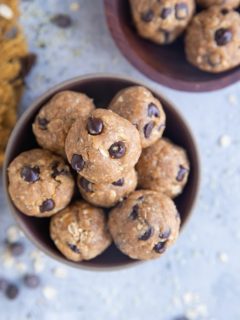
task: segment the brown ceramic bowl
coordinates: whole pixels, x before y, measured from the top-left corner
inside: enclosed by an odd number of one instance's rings
[[[223,88],[240,80],[240,66],[229,71],[218,74],[213,74],[201,71],[186,61],[184,50],[183,37],[181,37],[173,44],[165,46],[160,46],[142,38],[138,35],[134,27],[130,10],[129,0],[104,0],[106,18],[111,34],[117,45],[125,57],[139,70],[154,81],[171,88],[178,90],[194,92],[214,91]]]
[[[77,263],[67,260],[56,248],[50,238],[49,233],[49,218],[36,218],[27,216],[23,214],[15,207],[10,198],[8,191],[8,185],[7,168],[9,164],[17,155],[26,150],[37,147],[36,141],[32,132],[32,124],[36,115],[42,106],[56,93],[63,90],[71,90],[83,92],[93,98],[96,106],[100,107],[107,106],[114,95],[120,90],[126,87],[138,84],[144,85],[134,80],[113,75],[100,74],[78,77],[60,84],[44,94],[33,103],[20,118],[12,133],[8,143],[4,165],[3,172],[5,191],[9,205],[14,217],[28,238],[41,250],[53,258],[68,265],[80,268],[100,270],[110,270],[135,265],[141,261],[133,260],[124,255],[113,245],[100,256],[90,261]],[[166,136],[187,150],[191,165],[191,171],[187,185],[183,192],[175,201],[181,216],[183,226],[189,217],[194,205],[198,191],[200,175],[199,159],[195,141],[190,130],[181,116],[170,102],[158,93],[151,90],[156,97],[160,99],[164,107],[167,118],[167,127],[165,133]]]

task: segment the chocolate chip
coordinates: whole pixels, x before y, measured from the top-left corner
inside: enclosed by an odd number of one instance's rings
[[[160,117],[160,113],[159,109],[154,103],[150,103],[148,106],[148,116],[150,117],[154,117],[152,116],[156,117]]]
[[[33,288],[33,289],[38,287],[40,283],[40,279],[37,275],[33,274],[27,274],[23,277],[23,281],[25,285],[29,288]]]
[[[38,124],[40,128],[40,129],[45,130],[47,130],[47,126],[49,122],[47,119],[38,117]]]
[[[139,207],[137,203],[136,205],[134,205],[130,214],[129,217],[131,220],[135,220],[139,217],[138,216]]]
[[[81,177],[79,181],[80,186],[87,192],[90,192],[94,191],[92,189],[92,183],[83,177]]]
[[[71,161],[71,165],[74,170],[79,171],[83,170],[85,163],[82,156],[77,154],[73,154]]]
[[[12,255],[16,257],[22,255],[24,252],[24,248],[25,250],[23,243],[19,242],[14,242],[16,243],[12,243],[9,245],[9,249]]]
[[[141,14],[141,17],[142,21],[146,22],[147,23],[151,22],[154,17],[154,13],[150,8],[149,10]]]
[[[53,210],[55,206],[55,202],[51,199],[46,199],[48,200],[43,201],[39,208],[40,208],[40,212],[43,212],[41,213]]]
[[[161,12],[160,17],[165,20],[171,13],[172,12],[172,8],[163,8],[163,10]]]
[[[37,59],[37,55],[34,53],[30,53],[20,59],[21,67],[21,75],[22,77],[26,77],[29,73],[33,67],[36,63]]]
[[[12,39],[16,38],[16,37],[18,33],[18,30],[15,26],[13,27],[4,33],[4,38],[9,40]]]
[[[225,15],[229,13],[229,10],[225,8],[224,7],[221,11],[222,15]]]
[[[5,292],[6,297],[10,299],[11,300],[15,299],[18,295],[19,294],[19,290],[18,287],[14,284],[9,284],[6,289]]]
[[[146,233],[144,233],[137,239],[145,241],[149,239],[153,234],[153,230],[154,231],[152,227],[150,227],[144,232]]]
[[[177,3],[175,6],[175,15],[176,19],[181,20],[186,19],[188,15],[189,11],[188,13],[188,7],[186,3],[182,2],[183,3]]]
[[[67,28],[71,26],[72,25],[72,21],[71,17],[65,14],[58,14],[54,16],[49,20],[52,22],[52,23],[61,28]]]
[[[112,185],[117,186],[123,186],[124,184],[124,178],[122,178],[112,183]]]
[[[169,42],[170,38],[170,32],[164,29],[160,28],[158,30],[159,33],[162,33],[163,38],[162,42],[165,44],[167,44]]]
[[[90,117],[87,122],[87,129],[89,134],[93,135],[97,135],[101,134],[101,131],[102,133],[104,127],[103,122],[102,120],[98,118],[94,118]]]
[[[8,285],[8,281],[6,279],[2,278],[0,278],[0,291],[5,291]]]
[[[156,253],[160,253],[160,254],[164,252],[166,249],[166,242],[160,242],[156,244],[153,249]]]
[[[216,31],[214,36],[215,42],[216,42],[218,46],[223,46],[230,42],[232,40],[233,36],[231,30],[225,28],[221,28],[217,30]]]
[[[111,158],[116,159],[122,158],[125,154],[126,152],[126,148],[125,144],[121,141],[119,141],[115,143],[111,145],[111,146],[108,151],[109,151],[109,153],[111,157]]]
[[[189,170],[181,165],[180,164],[178,173],[176,179],[176,180],[180,182],[183,181],[184,178],[186,174]]]
[[[61,168],[59,167],[60,163],[59,161],[55,161],[51,164],[52,174],[51,172],[51,177],[55,179],[57,176],[62,175],[69,175],[70,173],[67,167],[63,167]]]
[[[144,200],[144,196],[140,196],[137,200],[143,202]]]
[[[151,121],[145,125],[144,128],[144,135],[147,140],[150,136],[155,125],[153,121]]]
[[[80,253],[80,251],[76,245],[69,243],[68,244],[68,245],[71,250],[76,253]]]
[[[159,236],[160,239],[168,239],[171,233],[171,229],[170,228],[160,233]]]
[[[40,179],[39,174],[40,174],[40,170],[38,166],[34,166],[33,168],[29,166],[24,166],[21,168],[20,175],[21,177],[24,181],[33,183],[39,180]]]

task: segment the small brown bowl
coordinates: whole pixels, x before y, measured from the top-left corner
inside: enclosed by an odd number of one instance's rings
[[[106,19],[112,36],[123,55],[140,71],[153,80],[163,85],[177,90],[195,92],[203,92],[221,89],[240,80],[240,66],[229,71],[217,74],[210,73],[201,71],[187,62],[184,51],[183,37],[181,37],[173,44],[164,46],[158,45],[140,37],[137,33],[134,27],[131,15],[129,0],[104,0]]]
[[[23,151],[38,147],[32,131],[32,122],[42,106],[54,95],[58,92],[64,90],[72,90],[82,92],[93,98],[97,107],[103,107],[108,105],[112,97],[120,90],[126,87],[134,85],[145,85],[134,80],[128,78],[111,75],[99,74],[101,75],[91,75],[75,78],[60,84],[56,86],[44,94],[34,102],[24,113],[18,121],[12,133],[8,143],[3,170],[4,188],[11,211],[14,217],[27,237],[41,250],[53,258],[68,265],[79,268],[99,270],[111,270],[135,265],[141,261],[133,260],[124,255],[113,245],[98,257],[90,261],[77,263],[67,260],[57,249],[51,240],[49,234],[49,218],[36,218],[27,216],[23,214],[16,208],[12,202],[8,192],[8,183],[7,168],[12,160]],[[167,117],[167,127],[165,133],[167,137],[187,150],[191,165],[191,171],[187,185],[182,194],[175,200],[182,219],[182,227],[190,216],[198,192],[200,175],[200,170],[199,159],[195,141],[190,130],[181,116],[176,110],[174,106],[158,93],[150,89],[157,98],[161,100]]]

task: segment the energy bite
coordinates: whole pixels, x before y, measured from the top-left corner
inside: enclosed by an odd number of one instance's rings
[[[141,36],[159,44],[168,44],[173,42],[184,30],[187,26],[191,19],[194,13],[195,9],[195,1],[193,0],[147,0],[130,0],[132,12],[133,19],[138,32]]]
[[[38,149],[34,149],[22,153],[14,159],[8,167],[9,191],[11,198],[16,207],[23,213],[30,216],[43,217],[47,217],[52,215],[66,207],[71,200],[74,189],[74,181],[69,168],[65,163],[61,157],[57,156],[46,150]]]
[[[37,116],[33,125],[33,131],[36,137],[38,144],[44,148],[57,153],[65,157],[65,140],[69,130],[71,126],[74,122],[77,119],[88,116],[89,114],[95,107],[92,99],[90,99],[86,94],[70,91],[63,91],[58,93],[44,106],[41,109]]]
[[[83,198],[90,203],[97,206],[104,207],[109,208],[107,207],[112,207],[119,201],[120,201],[130,193],[136,189],[137,183],[137,175],[135,169],[131,169],[121,178],[111,183],[92,183],[83,177],[79,175],[77,181],[79,190]]]
[[[56,246],[65,257],[73,261],[91,260],[103,252],[111,243],[111,237],[107,229],[106,218],[102,209],[94,207],[84,201],[77,201],[72,204],[51,218],[50,227],[50,235]]]
[[[240,44],[240,16],[238,12],[215,6],[201,12],[194,17],[187,31],[185,41],[185,50],[188,61],[200,69],[206,71],[216,73],[228,70],[239,65],[240,63],[240,52],[239,48]]]
[[[226,7],[230,9],[233,8],[237,8],[239,6],[240,2],[239,0],[196,0],[197,4],[198,4],[203,7],[206,8],[210,7],[215,5],[222,6]]]
[[[138,173],[138,181],[139,187],[146,189],[155,190],[163,193],[167,195],[172,198],[176,197],[177,195],[181,193],[184,187],[187,182],[188,177],[190,168],[189,162],[185,151],[180,147],[175,145],[166,139],[162,139],[150,147],[143,150],[143,151],[136,168]]]
[[[86,179],[94,183],[111,183],[123,177],[125,173],[137,163],[141,153],[141,146],[139,133],[135,127],[127,120],[121,117],[112,111],[104,109],[96,109],[86,118],[77,120],[70,129],[66,139],[65,149],[68,160],[71,164],[72,168],[78,172]]]
[[[180,224],[180,218],[174,203],[169,197],[158,192],[146,190],[142,190],[131,193],[127,200],[122,202],[120,207],[116,207],[110,212],[108,224],[110,232],[117,247],[125,254],[134,259],[141,259],[141,260],[157,258],[166,251],[166,249],[174,243],[178,237]]]
[[[162,136],[165,126],[166,117],[161,104],[159,100],[155,98],[149,90],[141,86],[134,86],[122,90],[117,93],[110,103],[109,108],[110,109],[128,120],[134,125],[135,125],[139,132],[141,140],[142,148],[148,147],[158,140]]]

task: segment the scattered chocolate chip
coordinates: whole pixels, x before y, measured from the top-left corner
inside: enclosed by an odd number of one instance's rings
[[[144,135],[147,140],[150,136],[155,125],[153,121],[151,121],[145,125],[144,128]]]
[[[0,278],[0,291],[5,291],[8,285],[8,281],[6,279],[2,278]]]
[[[47,126],[49,122],[47,119],[38,117],[37,122],[38,120],[38,124],[40,128],[40,129],[45,130],[47,130]]]
[[[27,274],[23,277],[23,281],[25,285],[29,288],[33,288],[33,289],[39,286],[40,282],[40,278],[37,275],[33,274]]]
[[[57,176],[62,175],[69,175],[70,173],[67,167],[60,168],[60,166],[59,168],[60,163],[59,161],[55,161],[51,164],[52,174],[51,172],[51,177],[55,179]]]
[[[154,17],[154,13],[151,9],[141,14],[141,17],[142,21],[146,22],[147,23],[151,22]]]
[[[67,28],[71,26],[72,25],[72,21],[71,17],[65,14],[58,14],[54,16],[50,19],[50,20],[53,24],[61,28]]]
[[[32,169],[30,166],[24,166],[21,168],[20,175],[21,177],[24,181],[33,183],[39,180],[40,179],[39,174],[40,174],[40,170],[38,166],[34,166]]]
[[[164,252],[166,249],[165,245],[166,247],[166,242],[160,242],[156,244],[153,249],[156,253],[160,253],[160,254]]]
[[[172,12],[172,8],[163,8],[163,10],[161,12],[160,17],[165,20],[171,13]]]
[[[170,228],[160,233],[159,236],[160,239],[168,239],[171,233],[171,229]]]
[[[90,192],[94,191],[92,189],[92,183],[83,177],[81,177],[79,181],[80,186],[87,192]]]
[[[9,244],[9,249],[12,255],[16,257],[22,255],[24,252],[24,248],[25,250],[23,243],[19,242],[17,242]]]
[[[153,234],[153,230],[154,231],[152,227],[150,227],[144,232],[146,233],[144,233],[137,239],[145,241],[149,239]]]
[[[154,103],[150,103],[148,106],[148,116],[150,117],[154,117],[152,116],[156,117],[160,117],[160,113],[159,109]]]
[[[73,154],[71,161],[71,165],[74,170],[79,171],[83,170],[85,162],[84,161],[82,156],[77,154]]]
[[[224,7],[221,11],[222,15],[225,15],[229,13],[229,10],[225,8]]]
[[[138,217],[138,213],[139,207],[137,203],[136,205],[134,205],[130,214],[129,217],[131,220],[136,220]]]
[[[218,46],[223,46],[230,42],[232,40],[233,36],[231,30],[225,28],[221,28],[217,30],[216,31],[214,36],[215,42],[216,42]]]
[[[19,294],[19,290],[17,286],[14,284],[9,284],[6,289],[5,292],[6,297],[11,300],[15,299],[18,295]]]
[[[80,251],[76,245],[68,243],[69,248],[74,252],[76,253],[80,253]]]
[[[87,129],[89,134],[93,135],[97,135],[101,134],[101,131],[102,133],[104,127],[103,122],[102,120],[98,118],[94,118],[90,117],[87,122]]]
[[[185,19],[187,18],[189,13],[188,11],[188,7],[186,3],[182,2],[183,3],[177,3],[175,6],[175,15],[176,19],[180,20]]]
[[[115,143],[111,145],[111,146],[108,151],[109,151],[109,153],[111,157],[111,158],[116,159],[122,158],[125,154],[126,152],[126,148],[125,144],[121,141],[119,141]]]
[[[16,38],[17,34],[18,34],[18,30],[17,27],[13,26],[15,27],[13,27],[5,32],[4,37],[4,38],[8,40]]]
[[[189,170],[181,165],[180,164],[178,173],[176,179],[176,180],[180,182],[183,181],[184,178],[186,174]]]
[[[124,184],[124,178],[122,178],[112,183],[112,185],[117,186],[123,186]]]
[[[21,66],[21,75],[22,77],[26,77],[29,73],[33,67],[36,63],[37,59],[37,55],[33,53],[29,53],[29,54],[23,57],[22,56],[20,60]]]
[[[40,208],[40,212],[43,212],[41,213],[53,210],[55,206],[55,202],[51,199],[46,199],[48,200],[43,201],[39,208]]]

